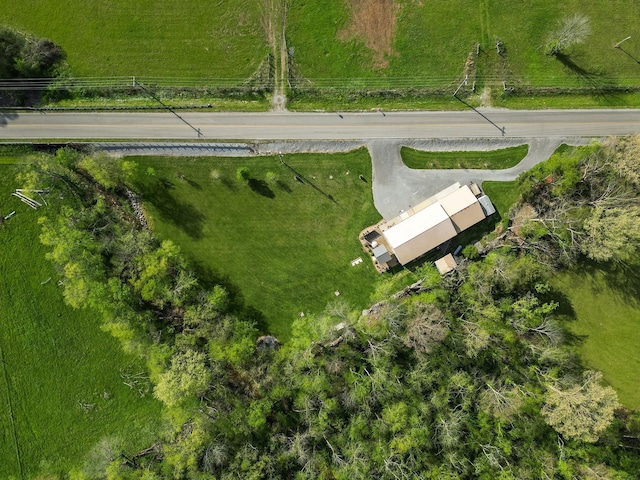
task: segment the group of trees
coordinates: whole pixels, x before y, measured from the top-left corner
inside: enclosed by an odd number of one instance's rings
[[[640,168],[640,135],[623,139],[611,138],[604,142],[554,155],[549,161],[536,167],[521,177],[520,182],[525,191],[522,202],[517,206],[514,216],[522,219],[514,231],[518,233],[524,243],[542,261],[553,264],[572,263],[584,256],[596,261],[611,261],[619,263],[634,263],[640,252],[640,187],[638,172]]]
[[[47,39],[28,36],[6,27],[0,25],[0,79],[46,77],[55,77],[66,56],[61,47]]]
[[[291,338],[279,348],[256,347],[257,332],[250,314],[222,287],[196,278],[174,243],[157,241],[140,226],[124,200],[121,183],[136,166],[109,158],[99,163],[65,150],[44,162],[35,161],[23,181],[40,182],[43,178],[73,199],[56,215],[42,218],[42,241],[51,248],[50,258],[59,268],[66,301],[77,307],[92,307],[103,313],[105,329],[121,340],[126,349],[147,357],[156,396],[165,406],[167,426],[157,448],[147,449],[142,456],[114,448],[104,473],[84,472],[84,478],[308,479],[405,478],[632,478],[640,469],[636,446],[624,447],[640,435],[637,419],[618,405],[614,390],[601,385],[598,372],[585,372],[566,339],[562,320],[547,280],[561,257],[568,261],[593,250],[571,244],[594,236],[590,225],[608,187],[630,201],[617,206],[630,209],[637,182],[634,166],[605,160],[623,156],[638,145],[634,139],[593,146],[581,154],[561,156],[522,179],[525,203],[536,213],[518,222],[483,256],[463,262],[455,272],[443,278],[428,264],[416,271],[423,279],[421,293],[403,298],[376,297],[373,307],[360,315],[338,300],[319,315],[294,319]],[[102,175],[111,169],[119,181],[105,181]]]

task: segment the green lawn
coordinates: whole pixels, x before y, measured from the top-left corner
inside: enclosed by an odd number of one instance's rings
[[[74,76],[115,76],[176,77],[174,84],[182,85],[183,79],[245,78],[253,74],[268,53],[259,2],[247,2],[240,0],[228,0],[216,2],[157,0],[130,0],[90,1],[81,0],[27,1],[0,0],[0,23],[34,35],[49,38],[64,48]]]
[[[516,181],[507,182],[495,181],[486,181],[482,183],[482,190],[488,195],[504,222],[508,222],[508,214],[510,209],[518,200],[520,196],[520,192],[518,189],[518,182]]]
[[[37,218],[44,214],[55,214],[55,205],[36,212],[9,195],[11,191],[19,186],[13,179],[17,167],[0,162],[0,194],[2,199],[0,212],[3,216],[14,210],[18,213],[1,227],[2,251],[0,258],[0,341],[0,428],[0,478],[34,478],[38,475],[60,474],[74,467],[83,467],[92,448],[104,438],[118,438],[131,451],[139,451],[153,442],[160,423],[160,404],[153,399],[150,390],[143,397],[123,384],[122,374],[145,372],[144,363],[123,353],[117,341],[99,329],[99,319],[90,311],[76,311],[64,304],[53,267],[45,258],[45,248],[39,243]]]
[[[258,309],[264,320],[261,328],[287,339],[290,324],[301,311],[307,314],[322,311],[328,303],[336,300],[335,291],[354,308],[364,308],[368,303],[378,276],[358,240],[359,231],[381,218],[373,205],[371,185],[371,164],[367,150],[361,149],[347,154],[328,155],[310,154],[284,156],[285,161],[305,179],[303,184],[295,180],[293,172],[279,162],[278,157],[242,158],[136,158],[141,167],[135,186],[141,192],[156,235],[163,239],[169,238],[181,246],[184,253],[212,278],[222,280],[239,292],[246,305]],[[247,167],[252,179],[247,186],[236,179],[236,169],[241,166]],[[270,170],[280,178],[277,183],[267,184],[264,179]],[[352,267],[350,261],[359,257],[365,261]],[[155,175],[146,174],[148,167],[154,168]]]
[[[405,147],[401,147],[401,154],[403,162],[410,168],[415,169],[505,169],[510,168],[518,164],[528,154],[528,145],[522,145],[503,149],[487,151],[434,152],[432,151],[423,151]]]
[[[553,280],[553,285],[567,296],[575,313],[575,320],[569,323],[570,331],[578,337],[578,351],[586,366],[603,371],[605,380],[615,388],[619,395],[620,402],[629,408],[640,410],[640,321],[640,304],[638,300],[640,280],[637,274],[637,267],[624,270],[608,266],[596,268],[592,265],[580,265],[575,270],[557,275]]]

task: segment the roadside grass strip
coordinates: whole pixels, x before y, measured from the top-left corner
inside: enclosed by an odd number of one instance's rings
[[[418,150],[407,147],[401,147],[401,153],[402,159],[406,166],[413,169],[483,169],[494,170],[511,168],[517,165],[528,153],[528,144],[496,150],[482,151],[464,151],[446,152],[426,151]]]

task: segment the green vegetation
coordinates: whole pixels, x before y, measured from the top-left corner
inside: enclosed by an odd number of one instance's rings
[[[569,323],[570,332],[575,335],[580,355],[588,367],[602,371],[607,382],[614,387],[619,394],[621,402],[629,408],[640,410],[640,394],[637,376],[640,369],[640,357],[637,352],[640,341],[640,306],[637,299],[639,280],[635,273],[636,267],[623,268],[612,265],[602,266],[584,263],[573,270],[559,274],[553,279],[553,285],[567,296],[575,316],[573,321]]]
[[[293,63],[296,75],[312,80],[311,86],[298,81],[301,91],[315,87],[327,91],[347,94],[352,90],[383,91],[381,99],[403,89],[451,95],[466,74],[472,81],[459,93],[474,104],[506,103],[537,95],[535,88],[547,87],[545,95],[582,88],[590,89],[615,85],[633,86],[640,75],[637,68],[638,46],[630,41],[621,45],[622,51],[612,46],[626,35],[612,38],[612,32],[631,32],[639,29],[638,18],[628,14],[635,8],[632,0],[622,0],[614,7],[596,1],[582,2],[578,8],[565,2],[544,1],[528,6],[525,19],[505,0],[475,4],[461,1],[409,2],[361,2],[327,8],[319,2],[296,2],[290,6],[288,18],[288,45],[294,49]],[[550,56],[545,54],[545,46],[575,17],[588,21],[590,34],[581,36],[581,41],[564,42],[562,55]],[[583,92],[589,104],[611,105],[620,103],[620,91],[593,95]],[[638,104],[628,96],[621,104]],[[574,106],[581,100],[575,97],[568,102]],[[502,81],[512,88],[505,93]],[[496,47],[496,39],[501,41],[499,55]],[[471,83],[476,85],[476,94],[471,93]],[[476,56],[476,44],[481,46]]]
[[[389,277],[375,287],[376,304],[364,312],[336,296],[324,309],[293,319],[289,336],[282,344],[272,337],[260,337],[257,310],[268,297],[247,306],[242,289],[199,264],[194,272],[176,244],[166,239],[155,240],[139,222],[139,203],[122,181],[144,187],[145,199],[158,226],[170,223],[191,238],[206,234],[195,198],[182,183],[213,196],[213,190],[262,197],[271,207],[260,212],[265,219],[272,215],[278,195],[303,196],[298,207],[300,223],[318,223],[319,214],[305,188],[322,198],[321,209],[338,208],[358,186],[354,166],[369,165],[361,150],[340,156],[340,168],[331,157],[297,155],[260,163],[255,159],[186,159],[179,164],[165,159],[125,159],[86,157],[67,149],[32,163],[21,178],[26,185],[40,184],[47,178],[58,195],[73,192],[80,204],[41,221],[41,239],[62,280],[64,300],[80,309],[93,305],[100,314],[104,328],[118,338],[124,348],[146,356],[154,395],[163,403],[167,422],[156,443],[141,456],[128,449],[102,448],[101,466],[83,474],[116,478],[337,478],[457,477],[500,478],[582,478],[593,474],[630,480],[640,469],[640,461],[635,450],[640,432],[639,415],[620,406],[614,388],[601,384],[602,373],[584,369],[568,331],[566,299],[550,286],[555,269],[574,263],[586,255],[605,265],[615,262],[623,265],[640,247],[637,228],[604,230],[592,226],[636,219],[638,138],[575,149],[566,148],[518,180],[522,198],[511,213],[512,227],[486,244],[482,254],[473,254],[444,278],[428,263],[413,272],[422,280],[402,295],[388,295],[410,276]],[[332,219],[346,224],[369,211],[369,190],[348,206],[359,212]],[[231,206],[210,204],[207,211],[219,210],[217,229],[233,230],[222,213]],[[234,211],[233,222],[257,229],[247,212]],[[305,257],[287,256],[302,266],[315,252],[304,252]],[[234,245],[247,240],[245,229]],[[283,297],[297,293],[295,284]]]
[[[233,288],[239,290],[246,304],[255,308],[266,323],[262,328],[287,339],[291,323],[302,310],[307,314],[320,311],[341,292],[339,298],[358,308],[364,308],[368,303],[378,276],[368,259],[352,268],[349,261],[365,255],[356,237],[361,230],[380,219],[373,205],[370,159],[365,149],[349,153],[337,155],[284,155],[285,166],[275,157],[245,158],[187,158],[181,159],[140,157],[135,159],[139,166],[134,185],[142,195],[156,235],[162,239],[170,239],[180,246],[186,256],[214,278],[226,279]],[[266,182],[268,172],[278,175],[275,182]],[[155,170],[155,177],[144,174],[149,166]],[[241,173],[249,179],[241,182],[235,176]],[[357,177],[364,174],[365,182]]]
[[[417,169],[505,169],[510,168],[518,164],[528,153],[528,145],[522,145],[503,149],[486,151],[470,151],[448,152],[423,151],[405,147],[401,147],[401,154],[403,162],[410,168]]]
[[[49,38],[62,47],[68,56],[68,61],[74,75],[86,77],[142,76],[174,81],[168,83],[176,86],[185,81],[224,78],[245,79],[254,73],[268,54],[264,31],[260,22],[262,11],[257,5],[247,9],[246,2],[235,0],[213,5],[197,1],[188,1],[177,4],[169,0],[131,2],[124,0],[88,3],[81,0],[66,0],[54,3],[16,4],[8,0],[0,0],[0,22],[26,32]]]
[[[60,206],[56,195],[47,196],[49,205],[36,212],[10,195],[11,191],[23,186],[14,176],[25,168],[7,164],[3,156],[0,168],[0,195],[4,199],[2,217],[14,210],[18,213],[6,221],[0,229],[3,251],[0,261],[0,309],[3,313],[0,323],[0,403],[3,413],[0,419],[0,478],[34,478],[39,475],[59,475],[93,462],[92,468],[100,469],[106,466],[100,450],[107,444],[119,445],[131,452],[137,452],[153,443],[159,433],[160,405],[153,397],[144,362],[123,352],[117,341],[101,330],[98,315],[92,309],[76,310],[64,304],[58,276],[50,262],[45,259],[45,248],[37,241],[40,231],[37,221],[41,215],[55,215]],[[126,386],[127,376],[134,377],[142,373],[135,386]]]
[[[518,182],[516,181],[509,182],[491,181],[485,181],[482,185],[483,191],[488,195],[503,221],[503,226],[506,227],[509,219],[509,212],[512,206],[516,204],[520,196],[520,192],[518,189]]]

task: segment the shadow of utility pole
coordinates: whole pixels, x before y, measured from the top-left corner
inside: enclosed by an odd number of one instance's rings
[[[284,161],[281,152],[278,155],[281,163],[289,169],[304,183],[308,184],[324,196],[331,201],[336,204],[338,203],[333,197],[322,190],[296,170]]]
[[[501,133],[502,136],[505,136],[505,126],[501,127],[499,126],[491,120],[485,115],[469,104],[460,98],[454,93],[454,97],[459,101],[471,109],[482,117],[488,122],[498,129]]]
[[[632,54],[622,48],[622,47],[619,46],[615,48],[618,50],[619,50],[635,61],[636,63],[640,64],[640,59],[639,59]]]

